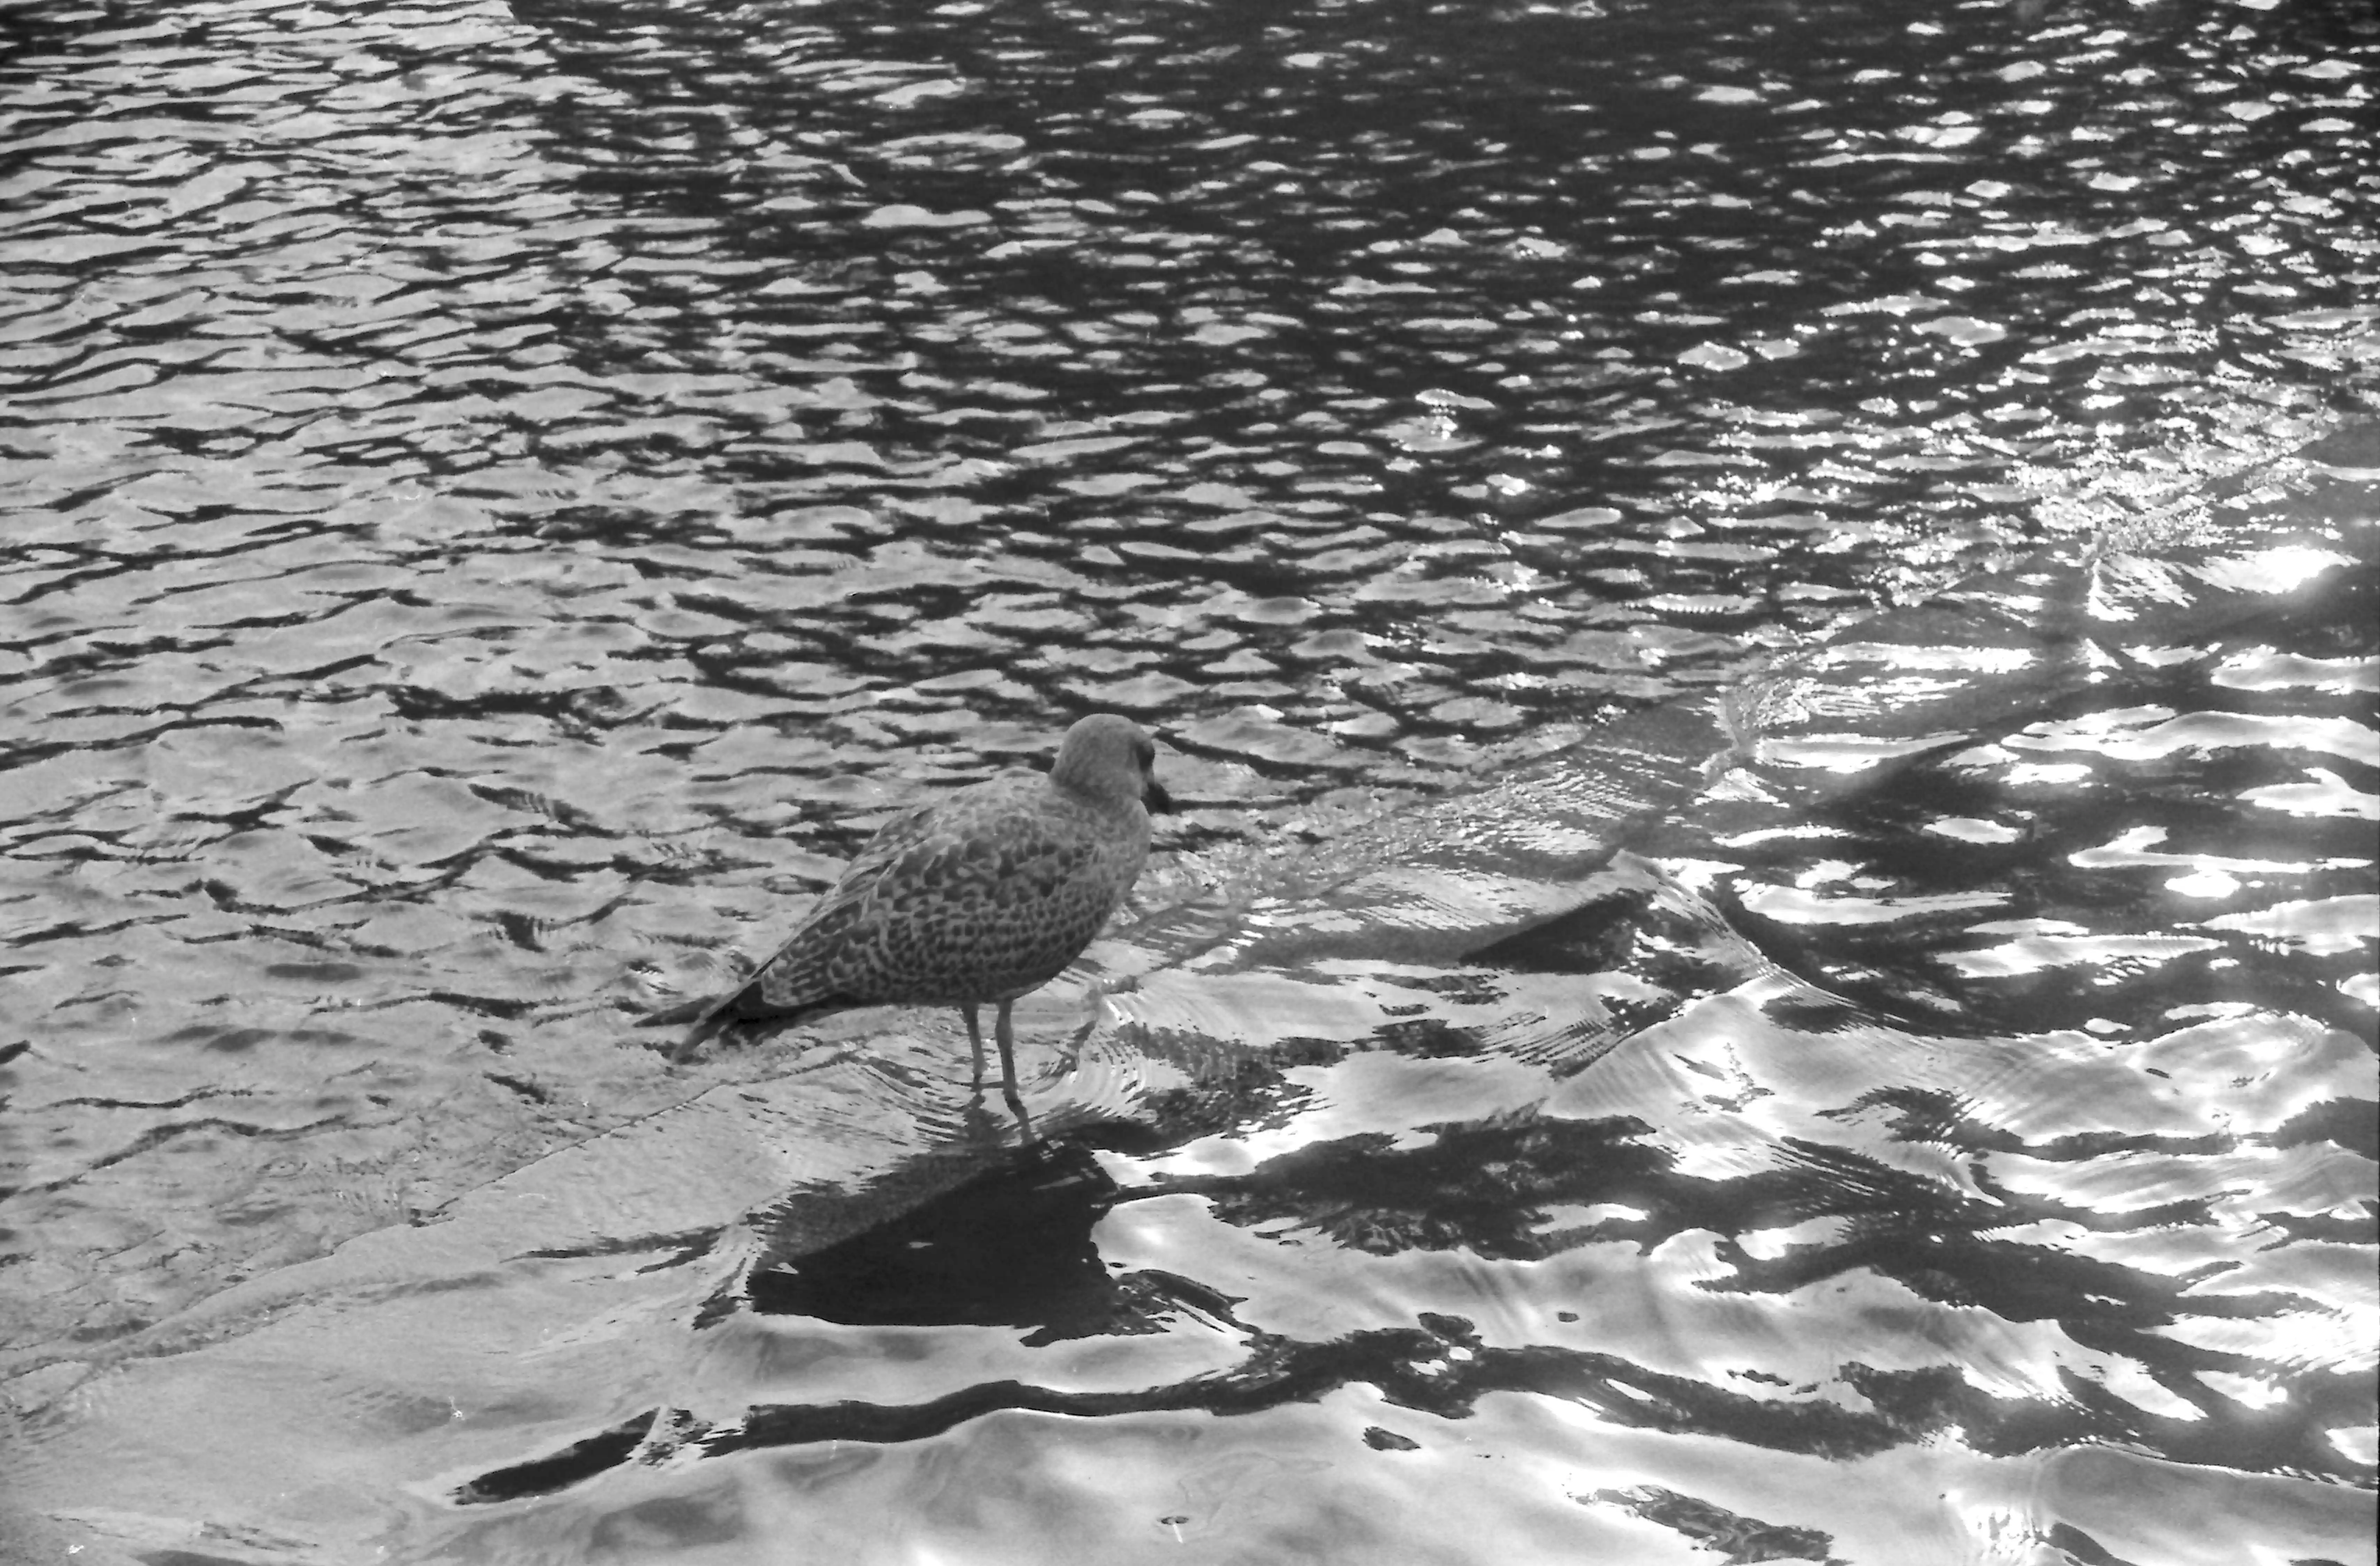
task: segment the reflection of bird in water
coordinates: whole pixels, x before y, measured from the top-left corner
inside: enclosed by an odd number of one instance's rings
[[[1014,770],[892,819],[876,834],[779,951],[724,999],[655,1014],[649,1023],[695,1021],[678,1057],[714,1035],[743,1023],[786,1025],[871,1004],[956,1004],[967,1023],[978,1092],[985,1069],[978,1007],[994,1002],[1004,1099],[1023,1122],[1025,1114],[1014,1070],[1012,1002],[1059,975],[1091,941],[1135,883],[1150,841],[1149,809],[1172,803],[1153,777],[1154,743],[1135,723],[1117,715],[1094,715],[1070,727],[1048,776]]]

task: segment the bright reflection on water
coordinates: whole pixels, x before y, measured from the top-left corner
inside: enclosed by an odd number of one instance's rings
[[[1,883],[12,1007],[0,1038],[0,1540],[33,1560],[168,1563],[486,1560],[2301,1561],[2369,1560],[2375,1465],[2375,1086],[2380,210],[2366,148],[2380,31],[2358,3],[939,6],[59,2],[0,17]],[[677,1068],[628,1024],[766,946],[891,811],[1047,749],[1072,716],[1106,709],[1149,722],[1178,797],[1135,908],[1073,973],[1019,1007],[1039,1149],[965,1096],[965,1038],[947,1014],[860,1014]]]

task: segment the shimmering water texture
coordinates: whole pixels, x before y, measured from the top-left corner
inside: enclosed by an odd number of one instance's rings
[[[96,1566],[499,1562],[2203,1562],[2370,1560],[2374,1517],[2380,894],[2380,206],[2368,151],[2380,28],[2361,0],[1865,4],[667,5],[65,2],[0,10],[0,1556]],[[679,1063],[635,1019],[730,986],[892,813],[1021,762],[1095,710],[1143,721],[1174,795],[1132,906],[1015,1020],[1037,1147],[969,1091],[965,1031],[949,1010],[858,1012]]]

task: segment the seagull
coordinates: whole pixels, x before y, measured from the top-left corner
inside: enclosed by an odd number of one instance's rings
[[[1080,719],[1067,731],[1048,775],[1014,769],[897,816],[882,827],[778,951],[725,997],[655,1014],[646,1023],[694,1022],[674,1057],[683,1060],[710,1038],[742,1024],[793,1025],[857,1007],[884,1004],[956,1005],[965,1018],[973,1052],[975,1090],[981,1092],[986,1064],[978,1008],[993,1003],[1004,1099],[1029,1131],[1014,1073],[1011,1007],[1015,999],[1060,975],[1092,941],[1133,887],[1151,838],[1148,810],[1169,808],[1172,801],[1153,777],[1155,744],[1135,722],[1114,714]]]

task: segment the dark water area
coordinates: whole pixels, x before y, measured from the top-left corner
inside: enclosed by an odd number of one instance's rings
[[[2373,1559],[2380,1341],[2380,21],[2362,0],[2022,4],[565,5],[212,2],[0,7],[0,1558],[80,1563],[955,1560],[2355,1562]],[[970,1096],[955,1015],[876,1011],[674,1063],[635,1019],[741,972],[892,811],[1050,750],[1068,721],[1101,710],[1147,722],[1181,803],[1117,926],[1017,1015],[1038,1146]]]

